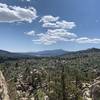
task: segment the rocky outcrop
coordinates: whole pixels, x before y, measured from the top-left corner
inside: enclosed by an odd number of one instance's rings
[[[95,79],[93,84],[91,86],[91,95],[93,99],[94,100],[100,100],[100,77],[99,77]]]
[[[95,79],[91,84],[85,83],[83,83],[83,100],[100,100],[100,77],[99,77]]]
[[[3,75],[1,71],[0,72],[0,100],[10,100],[9,97],[8,93],[7,84]]]

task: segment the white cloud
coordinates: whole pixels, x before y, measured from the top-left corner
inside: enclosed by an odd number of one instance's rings
[[[38,38],[32,41],[37,44],[51,45],[57,43],[58,41],[71,42],[82,44],[100,44],[100,38],[93,38],[83,37],[79,37],[74,33],[68,32],[67,30],[63,29],[56,29],[52,30],[50,29],[45,33],[41,33],[36,35],[37,37]]]
[[[75,40],[77,43],[84,43],[88,44],[92,43],[93,45],[93,43],[98,44],[100,43],[100,38],[90,38],[86,37],[82,37]]]
[[[58,17],[56,17],[49,15],[45,16],[43,16],[40,21],[41,23],[42,21],[42,26],[45,28],[51,28],[56,29],[54,28],[61,29],[71,29],[76,26],[75,23],[76,22],[69,22],[65,20],[63,20],[59,21],[60,18]]]
[[[72,22],[64,20],[60,20],[59,21],[60,17],[56,17],[50,15],[44,16],[43,16],[39,22],[43,23],[42,24],[42,27],[45,28],[46,28],[46,32],[37,34],[36,35],[34,31],[29,32],[26,34],[34,37],[36,38],[32,40],[34,43],[47,45],[51,45],[56,43],[60,41],[68,42],[81,43],[81,44],[84,43],[88,44],[90,43],[94,44],[93,43],[99,44],[97,43],[100,43],[100,38],[96,38],[82,37],[77,36],[75,33],[70,32],[70,30],[74,28],[76,26],[75,22]]]
[[[50,29],[45,33],[43,33],[37,34],[38,38],[39,39],[33,40],[34,42],[39,44],[50,45],[55,43],[59,41],[73,41],[71,40],[77,37],[77,35],[73,34],[75,33],[67,32],[67,30],[63,29],[58,29],[50,30]]]
[[[30,2],[32,0],[22,0],[20,1],[25,1]]]
[[[23,21],[31,23],[31,22],[37,18],[37,12],[35,8],[31,7],[27,8],[23,8],[15,6],[9,6],[6,4],[4,4],[0,3],[0,22],[6,22],[10,23],[15,22],[23,22]]]
[[[35,31],[32,30],[32,31],[25,33],[26,35],[31,36],[35,36]]]
[[[56,17],[49,15],[45,15],[47,16],[43,16],[39,22],[47,23],[50,22],[54,22],[60,19],[58,18],[60,17]]]
[[[71,29],[76,26],[74,22],[68,22],[64,20],[60,21],[58,21],[54,23],[49,23],[51,22],[45,23],[44,22],[43,27],[48,28],[56,28],[60,29],[58,28],[67,29]]]
[[[60,17],[57,16],[57,17],[50,15],[45,15],[47,16],[43,16],[40,20],[39,22],[41,22],[44,29],[45,27],[47,30],[47,32],[43,33],[37,34],[37,39],[36,40],[32,40],[36,43],[47,45],[50,45],[55,43],[59,41],[74,41],[74,40],[77,36],[77,35],[71,32],[68,31],[76,26],[74,22],[69,22],[65,20],[63,20],[59,21]]]
[[[30,2],[32,0],[27,0],[25,1]]]

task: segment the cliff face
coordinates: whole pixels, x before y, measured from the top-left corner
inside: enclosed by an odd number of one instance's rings
[[[97,78],[93,81],[94,82],[90,84],[86,83],[84,84],[83,95],[83,100],[100,100],[100,77]]]
[[[7,88],[7,84],[3,75],[1,71],[0,72],[0,100],[10,100],[9,97]]]
[[[94,80],[94,82],[91,86],[91,93],[93,100],[100,100],[100,77],[98,77],[98,78]]]

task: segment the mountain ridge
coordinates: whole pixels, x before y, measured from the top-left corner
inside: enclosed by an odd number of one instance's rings
[[[40,57],[47,57],[54,56],[52,57],[59,56],[70,54],[84,53],[100,52],[100,49],[98,48],[89,48],[89,49],[77,51],[66,51],[62,49],[61,49],[47,50],[35,52],[29,52],[21,53],[13,52],[15,53],[4,50],[0,50],[0,56],[4,56],[13,57],[35,57],[33,56]]]

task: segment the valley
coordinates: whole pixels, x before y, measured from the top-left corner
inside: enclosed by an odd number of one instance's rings
[[[37,57],[37,56],[19,57],[17,56],[16,58],[4,56],[1,56],[0,65],[0,70],[2,73],[5,79],[6,85],[7,83],[7,88],[8,92],[9,100],[99,100],[100,98],[100,50],[95,48],[91,48],[91,49],[74,52],[68,52],[59,56],[47,56]],[[2,96],[2,100],[7,100],[5,99],[4,99]],[[3,93],[2,94],[0,93],[1,97]],[[1,83],[0,83],[0,85],[2,85]],[[2,90],[2,86],[1,86],[1,88]],[[1,77],[0,79],[1,81]]]

